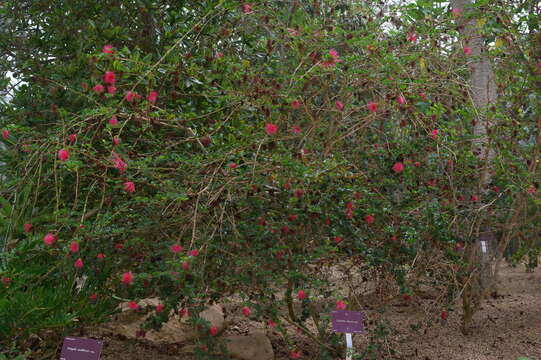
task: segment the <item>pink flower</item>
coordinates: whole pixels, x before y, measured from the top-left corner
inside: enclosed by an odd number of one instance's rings
[[[157,306],[156,304],[155,311],[158,313],[162,312],[164,308],[164,305],[162,304],[158,304]]]
[[[378,109],[378,104],[373,102],[369,102],[367,105],[368,110],[375,113]]]
[[[9,131],[7,129],[3,129],[5,130],[2,130],[2,135],[3,139],[7,140],[9,136]]]
[[[92,89],[94,92],[98,93],[102,93],[104,90],[104,86],[100,84],[95,85]]]
[[[189,268],[189,263],[185,261],[185,262],[182,263],[181,266],[183,270],[188,270]]]
[[[407,40],[411,42],[416,42],[417,38],[416,34],[414,33],[409,33],[407,36]]]
[[[268,320],[267,325],[271,328],[275,328],[277,325],[277,323],[272,320]]]
[[[294,134],[298,134],[301,133],[302,130],[300,126],[294,125],[296,126],[293,126],[291,130]]]
[[[215,56],[216,59],[220,59],[224,57],[224,53],[222,52],[217,52]]]
[[[28,233],[32,231],[33,225],[30,223],[25,223],[23,226],[24,232]]]
[[[372,215],[366,215],[365,218],[365,222],[370,225],[370,224],[374,223],[375,219],[376,218]]]
[[[335,236],[334,238],[334,242],[337,244],[338,244],[343,241],[343,238],[339,236]]]
[[[299,36],[300,34],[300,32],[298,30],[290,28],[287,28],[287,30],[290,36]]]
[[[113,54],[114,53],[113,49],[113,46],[108,44],[103,46],[103,53],[109,54]]]
[[[337,300],[336,303],[336,309],[339,310],[345,310],[346,308],[346,304],[345,302],[341,300]]]
[[[414,163],[415,168],[416,167],[420,167],[421,165],[422,164],[418,161]]]
[[[296,110],[300,108],[301,106],[301,102],[298,100],[293,100],[291,103],[291,107]]]
[[[248,316],[251,314],[251,309],[248,307],[246,306],[242,308],[242,311],[243,315]]]
[[[183,247],[182,246],[178,244],[175,244],[170,246],[170,250],[174,253],[179,253],[183,251]]]
[[[527,193],[530,194],[535,194],[537,190],[537,189],[535,185],[530,185],[528,189],[527,188]]]
[[[337,51],[333,48],[332,48],[329,50],[329,54],[332,58],[336,58],[335,59],[339,57],[339,55]]]
[[[73,133],[74,134],[70,134],[69,137],[70,144],[73,145],[75,143],[77,138],[77,134]]]
[[[297,351],[291,351],[290,356],[291,359],[300,359],[301,357],[301,353]]]
[[[75,241],[74,241],[70,243],[69,248],[72,253],[75,253],[79,251],[79,243]]]
[[[245,4],[242,4],[242,9],[245,14],[251,14],[253,12],[252,5],[247,3],[243,3]]]
[[[399,173],[403,171],[404,169],[404,164],[402,162],[398,162],[393,165],[392,170],[397,173]]]
[[[267,123],[265,127],[265,130],[268,135],[272,135],[276,134],[278,130],[278,126],[272,123]]]
[[[115,86],[108,86],[107,88],[107,92],[112,95],[114,95],[116,93],[117,89]]]
[[[212,326],[211,328],[210,326],[209,332],[211,336],[216,336],[218,333],[218,328],[216,326]]]
[[[81,269],[83,266],[83,262],[81,258],[79,258],[75,261],[74,266],[76,268]]]
[[[479,197],[475,195],[472,195],[471,197],[471,201],[473,202],[477,202],[479,199]]]
[[[109,121],[109,124],[112,126],[117,126],[119,123],[117,118],[116,115],[113,115]]]
[[[157,91],[151,91],[148,96],[147,99],[150,103],[154,104],[157,100],[158,95]]]
[[[466,55],[470,55],[472,53],[472,49],[469,47],[465,46],[463,49],[464,54]]]
[[[124,284],[128,285],[132,285],[133,283],[133,275],[131,271],[130,271],[122,274],[121,280]]]
[[[127,170],[127,165],[120,157],[117,153],[113,152],[112,153],[114,166],[122,173]]]
[[[97,255],[97,259],[103,260],[105,258],[105,254],[104,253],[100,253],[98,254]]]
[[[337,51],[334,49],[330,49],[329,51],[330,59],[324,61],[320,64],[324,67],[329,67],[334,66],[338,63],[343,62],[343,60],[339,59],[339,55]]]
[[[134,310],[138,309],[138,305],[135,301],[131,301],[128,303],[128,307],[133,310]]]
[[[451,10],[452,14],[455,18],[461,16],[461,9],[459,8],[454,8]]]
[[[302,300],[306,299],[307,296],[304,290],[299,290],[297,294],[297,298],[300,300]]]
[[[62,149],[58,151],[58,156],[59,160],[63,161],[67,161],[69,158],[69,151],[65,149]]]
[[[343,111],[344,109],[344,104],[340,101],[336,101],[335,104],[336,109],[340,111]]]
[[[44,236],[43,240],[45,244],[50,246],[51,245],[55,242],[56,238],[55,237],[52,233],[48,233]]]
[[[404,105],[406,101],[405,97],[404,96],[400,96],[397,98],[397,102],[401,105]]]
[[[114,138],[113,136],[113,145],[117,146],[118,145],[120,144],[120,137],[119,139],[116,135]]]
[[[189,251],[188,255],[194,257],[198,256],[199,252],[197,249],[192,249],[194,250]]]
[[[296,191],[295,189],[294,196],[298,198],[302,197],[302,196],[304,193],[302,189],[297,189]]]
[[[106,71],[104,74],[104,78],[103,80],[105,84],[107,84],[114,85],[116,81],[116,77],[114,72],[112,71]]]
[[[131,102],[132,102],[136,99],[138,99],[142,97],[135,92],[131,91],[127,91],[125,97],[126,101]]]
[[[237,168],[237,164],[235,163],[229,163],[228,166],[230,169],[234,169]]]
[[[420,92],[419,95],[423,100],[426,100],[426,94],[424,92]]]
[[[439,130],[438,129],[434,129],[433,131],[432,129],[431,136],[434,139],[436,139],[439,133]]]
[[[129,193],[131,193],[135,192],[135,186],[133,182],[129,181],[125,182],[124,181],[123,187],[124,185],[124,190]]]

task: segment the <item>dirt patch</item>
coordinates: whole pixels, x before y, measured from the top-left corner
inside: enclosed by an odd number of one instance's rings
[[[535,360],[541,360],[541,269],[536,269],[535,273],[526,273],[523,266],[514,268],[505,264],[501,270],[500,296],[495,299],[490,298],[483,303],[483,307],[476,315],[476,327],[470,336],[463,336],[460,331],[460,306],[449,312],[448,318],[444,321],[435,316],[429,329],[413,332],[412,327],[425,317],[422,304],[412,302],[408,304],[400,300],[393,304],[385,314],[385,318],[389,320],[390,328],[396,331],[389,338],[388,347],[396,350],[396,354],[385,359],[454,360],[516,360],[520,355]],[[133,340],[89,332],[85,335],[93,335],[106,340],[102,360],[193,360],[192,356],[182,353],[183,344],[179,344],[156,347]],[[228,320],[229,326],[223,334],[246,334],[253,331],[266,332],[272,343],[277,360],[287,360],[289,351],[278,334],[266,331],[263,324],[237,317]],[[372,321],[379,316],[375,310],[366,310],[365,314],[368,320],[368,334],[354,336],[355,348],[362,349],[367,346],[369,336],[373,330]],[[297,344],[303,352],[302,359],[314,359],[317,346],[303,336],[298,335]],[[429,298],[419,301],[430,302]]]

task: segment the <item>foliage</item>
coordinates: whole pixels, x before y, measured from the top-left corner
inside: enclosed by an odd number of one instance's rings
[[[517,230],[528,232],[539,217],[538,177],[535,154],[539,154],[539,90],[535,86],[541,76],[529,47],[539,46],[520,27],[531,18],[512,20],[516,7],[486,9],[479,3],[483,29],[509,41],[492,48],[503,96],[493,111],[497,124],[490,138],[498,153],[493,184],[488,188],[477,188],[480,163],[469,147],[475,114],[464,88],[468,82],[468,58],[456,42],[458,36],[451,10],[437,2],[420,1],[394,7],[367,1],[354,4],[341,1],[292,2],[266,1],[250,4],[230,0],[190,2],[182,1],[95,2],[57,1],[5,1],[2,17],[12,20],[1,34],[8,59],[1,65],[14,71],[18,84],[2,111],[0,122],[9,133],[5,140],[0,230],[5,243],[1,277],[8,280],[0,290],[1,336],[24,349],[31,335],[50,329],[59,335],[81,325],[101,321],[114,310],[118,299],[135,300],[158,295],[166,309],[150,319],[143,329],[158,328],[169,312],[187,308],[195,315],[209,303],[237,293],[256,319],[275,321],[292,351],[296,344],[286,331],[292,325],[308,333],[307,321],[316,323],[321,358],[331,358],[340,340],[326,331],[329,311],[346,295],[338,292],[327,270],[344,263],[351,278],[376,280],[380,295],[414,295],[423,284],[441,292],[432,314],[452,306],[466,274],[462,252],[475,239],[474,224],[487,217],[495,228],[507,221],[510,212],[522,212],[529,220],[516,225]],[[356,310],[360,295],[351,283],[348,307]],[[122,283],[122,274],[132,271],[133,284]],[[83,276],[89,277],[79,292],[73,284]],[[51,246],[42,241],[48,232],[57,238]],[[210,348],[213,338],[204,335],[200,340]],[[104,78],[107,71],[115,72],[115,80]],[[23,231],[24,223],[32,223],[32,231]],[[80,245],[76,252],[70,251],[72,241]],[[293,302],[301,303],[301,312],[294,311]],[[369,351],[380,352],[376,340]]]

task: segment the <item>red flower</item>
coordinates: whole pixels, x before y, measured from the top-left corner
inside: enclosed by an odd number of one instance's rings
[[[184,248],[180,245],[179,244],[175,244],[170,246],[170,250],[174,253],[178,253],[182,252]]]
[[[69,151],[65,149],[62,149],[58,151],[58,156],[59,160],[63,161],[67,161],[69,158]]]
[[[307,298],[307,296],[304,290],[299,290],[297,294],[297,298],[300,300],[303,300]]]
[[[159,304],[157,305],[156,305],[155,309],[156,313],[159,313],[163,311],[164,307],[164,305],[163,304]]]
[[[116,77],[114,72],[112,71],[106,71],[104,75],[104,83],[112,85],[114,85],[116,81]]]
[[[116,93],[117,89],[115,86],[108,86],[107,88],[107,92],[112,95],[114,95]]]
[[[448,313],[446,311],[442,311],[441,314],[441,319],[445,321],[447,319]]]
[[[530,185],[528,189],[527,188],[527,193],[530,194],[535,194],[537,190],[537,189],[535,185]]]
[[[437,129],[435,129],[431,131],[431,134],[430,134],[433,139],[436,139],[439,133],[439,130]]]
[[[459,8],[453,8],[451,11],[453,16],[456,17],[462,16],[461,15],[461,9]]]
[[[272,135],[276,134],[278,130],[278,126],[274,124],[270,123],[267,123],[265,127],[265,130],[268,135]]]
[[[302,130],[300,126],[294,125],[296,126],[293,126],[291,130],[294,134],[298,134],[301,133]]]
[[[99,253],[98,255],[97,253],[97,258],[101,260],[105,258],[105,254],[103,253]]]
[[[369,102],[367,105],[368,110],[375,113],[376,111],[377,113],[378,108],[378,104],[373,102]]]
[[[242,9],[245,14],[251,14],[253,12],[252,5],[247,3],[243,4],[242,5]]]
[[[337,244],[341,242],[342,240],[343,242],[343,238],[339,236],[335,236],[334,238],[334,242]]]
[[[242,308],[242,311],[243,315],[248,316],[251,314],[251,309],[248,307],[246,306]]]
[[[374,223],[375,219],[376,218],[372,215],[366,215],[365,218],[365,222],[370,225],[370,224]]]
[[[25,223],[23,226],[24,232],[28,233],[32,231],[33,225],[30,223]]]
[[[118,145],[120,144],[120,140],[119,137],[115,136],[114,138],[113,136],[113,145],[117,146]]]
[[[284,185],[284,189],[287,191],[291,190],[290,189],[290,183],[288,182],[287,181]]]
[[[293,359],[300,359],[301,357],[301,353],[296,351],[292,351],[290,354],[290,358]]]
[[[70,243],[69,248],[72,253],[75,253],[79,251],[79,243],[75,241],[74,241]]]
[[[77,134],[73,133],[75,134],[70,134],[69,137],[70,144],[72,145],[76,142],[77,136]]]
[[[344,104],[340,101],[336,101],[335,104],[336,109],[340,111],[342,111],[344,108]]]
[[[469,47],[465,46],[463,49],[464,54],[466,55],[470,55],[472,53],[472,49]]]
[[[154,104],[157,100],[158,95],[157,91],[151,91],[148,96],[147,99],[150,103]]]
[[[296,189],[294,193],[295,197],[299,198],[302,197],[302,196],[304,193],[302,189]]]
[[[127,165],[120,157],[117,153],[113,152],[112,151],[113,160],[115,168],[116,168],[122,173],[127,170]]]
[[[133,310],[134,310],[138,309],[138,305],[135,301],[131,301],[128,303],[128,307]]]
[[[479,197],[475,195],[472,195],[471,197],[471,201],[473,202],[477,202],[479,199]]]
[[[416,34],[414,33],[409,33],[407,36],[407,40],[411,42],[416,42],[417,38]]]
[[[397,102],[401,105],[404,105],[406,101],[405,97],[404,96],[400,96],[397,98]]]
[[[392,170],[397,173],[399,173],[403,171],[404,169],[404,164],[402,162],[398,162],[393,165]]]
[[[104,90],[105,89],[103,85],[99,84],[95,85],[92,89],[94,92],[98,93],[102,93]]]
[[[124,245],[122,244],[115,244],[115,249],[120,250],[122,250],[124,247]]]
[[[325,223],[328,227],[331,223],[331,222],[330,218],[326,218],[325,221]]]
[[[301,106],[301,102],[299,100],[295,100],[291,102],[291,107],[294,109],[299,109]]]
[[[124,186],[124,190],[130,193],[136,192],[135,191],[135,186],[133,182],[129,181],[123,184]]]
[[[189,263],[185,261],[186,262],[182,262],[181,266],[183,270],[188,270],[189,268]]]
[[[235,163],[229,163],[228,166],[230,169],[234,169],[237,168],[237,164]]]
[[[320,64],[324,67],[329,67],[334,66],[338,63],[343,62],[343,60],[339,59],[339,55],[337,51],[334,49],[330,49],[329,51],[330,59],[324,61]]]
[[[109,54],[113,54],[114,53],[113,49],[113,46],[108,44],[103,46],[103,53]]]
[[[184,309],[180,309],[179,312],[179,317],[181,318],[185,316],[188,316],[188,310],[183,308]]]
[[[336,303],[336,309],[339,310],[345,310],[346,308],[346,304],[345,302],[341,300],[337,300]]]
[[[187,254],[190,256],[194,257],[198,256],[199,252],[198,249],[194,249],[192,250]]]
[[[95,293],[94,293],[90,295],[89,298],[90,300],[95,301],[97,299],[98,295]]]
[[[211,328],[210,326],[209,332],[211,336],[216,336],[218,333],[219,332],[217,327],[216,326],[212,326]]]
[[[131,102],[132,102],[136,99],[138,99],[142,97],[135,92],[131,91],[127,91],[125,97],[126,101]]]
[[[7,140],[9,136],[9,131],[5,129],[3,130],[2,131],[2,135],[3,139]]]
[[[119,123],[117,118],[116,115],[113,115],[109,121],[109,124],[112,126],[117,126]]]
[[[271,328],[275,328],[277,324],[277,323],[272,320],[268,320],[267,325]]]
[[[48,233],[44,236],[43,240],[45,244],[50,246],[51,245],[55,242],[56,238],[52,233]]]
[[[123,273],[121,278],[123,283],[127,285],[132,285],[133,283],[133,275],[131,271],[128,272],[124,273]]]
[[[416,167],[420,167],[421,165],[422,164],[418,161],[414,163],[415,168]]]
[[[81,258],[79,258],[75,261],[74,266],[74,267],[79,269],[83,267],[83,262]]]
[[[292,221],[293,221],[297,220],[298,216],[293,214],[292,214],[288,216],[289,220]]]

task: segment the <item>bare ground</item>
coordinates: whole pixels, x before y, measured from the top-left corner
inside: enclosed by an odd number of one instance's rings
[[[418,323],[425,316],[421,306],[414,304],[393,306],[385,315],[395,330],[387,346],[396,350],[395,355],[387,355],[387,359],[454,360],[515,360],[522,355],[532,360],[541,360],[541,268],[532,273],[526,273],[521,265],[515,268],[505,265],[501,270],[501,281],[498,298],[484,301],[482,308],[475,316],[475,327],[470,335],[465,336],[460,333],[460,320],[461,312],[459,307],[450,313],[446,321],[436,318],[429,328],[416,333],[412,332],[410,325]],[[106,341],[102,360],[192,360],[191,356],[183,354],[180,345],[157,347],[131,340],[103,335],[99,336]],[[281,338],[276,334],[269,333],[277,360],[286,360],[288,352]],[[256,324],[242,320],[235,323],[234,319],[226,333],[248,333]],[[297,338],[303,349],[303,359],[313,359],[316,346],[304,338]],[[356,348],[363,348],[368,342],[368,335],[355,335],[354,344]],[[364,313],[369,320],[377,316],[374,311],[369,310]],[[99,335],[90,333],[86,335]]]

